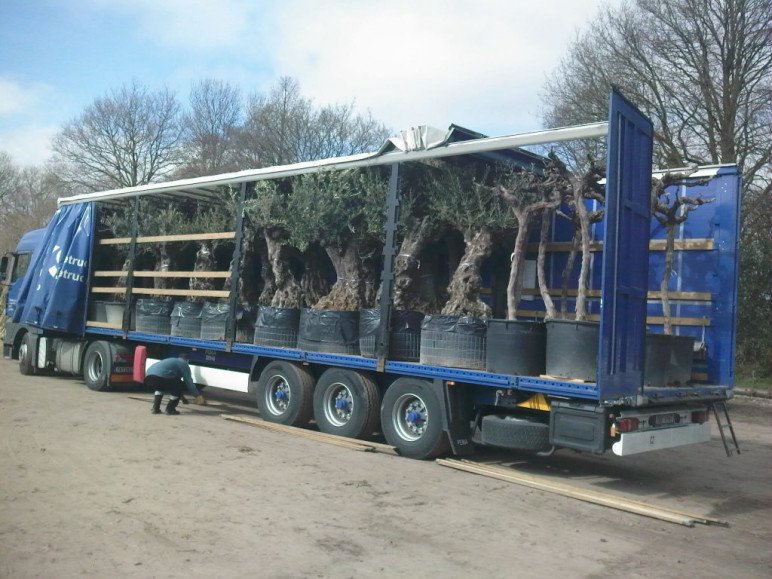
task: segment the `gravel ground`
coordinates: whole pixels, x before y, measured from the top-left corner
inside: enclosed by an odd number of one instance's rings
[[[181,416],[152,416],[147,402],[128,399],[129,392],[94,393],[73,377],[21,377],[14,362],[0,360],[0,577],[386,577],[430,574],[443,577],[594,577],[621,576],[770,577],[772,429],[769,422],[772,401],[737,397],[730,405],[743,453],[728,459],[717,437],[710,443],[630,457],[592,456],[562,450],[546,460],[516,454],[484,453],[481,458],[510,462],[524,471],[729,521],[731,527],[681,527],[418,461],[388,455],[359,452],[222,420],[222,407],[183,406]],[[253,413],[251,402],[242,395],[210,393],[234,410]]]

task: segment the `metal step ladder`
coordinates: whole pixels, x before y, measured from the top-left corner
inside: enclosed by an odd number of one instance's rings
[[[719,431],[727,456],[730,457],[735,450],[738,455],[742,453],[741,452],[726,405],[725,401],[717,401],[712,404],[712,409],[715,416]],[[731,437],[731,441],[734,445],[734,449],[731,448],[726,436],[724,429],[725,426],[728,427]],[[720,415],[720,411],[723,413],[726,423],[722,425],[722,420]]]

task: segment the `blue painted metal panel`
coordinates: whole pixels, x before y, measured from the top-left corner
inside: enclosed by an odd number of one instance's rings
[[[648,251],[650,220],[650,195],[652,160],[652,123],[619,93],[614,90],[610,97],[606,198],[605,235],[603,256],[601,325],[597,382],[600,398],[606,400],[632,395],[641,389],[643,382],[644,340],[646,324],[648,277]]]
[[[196,348],[225,351],[226,349],[226,343],[223,341],[214,341],[172,336],[169,336],[169,343],[173,345],[183,346],[191,348]]]
[[[113,329],[105,328],[99,328],[87,326],[85,332],[87,334],[102,335],[107,336],[120,337],[124,336],[122,330]]]
[[[376,360],[359,356],[355,356],[336,354],[309,352],[305,352],[305,358],[308,362],[312,362],[337,366],[370,370],[376,370]]]
[[[294,349],[289,349],[259,346],[248,344],[234,344],[232,349],[234,352],[243,353],[259,356],[271,357],[275,358],[293,360],[302,360],[304,357],[304,352]]]
[[[127,335],[128,339],[141,342],[162,343],[168,343],[171,336],[148,333],[144,332],[130,331]]]
[[[387,373],[409,376],[441,379],[446,380],[489,386],[511,388],[515,387],[514,377],[504,375],[464,369],[425,365],[416,363],[400,362],[386,362],[385,369]]]

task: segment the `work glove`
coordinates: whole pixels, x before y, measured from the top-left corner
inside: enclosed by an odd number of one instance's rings
[[[198,395],[197,397],[196,395],[194,402],[198,405],[205,405],[207,404],[205,398],[204,399],[203,395]]]

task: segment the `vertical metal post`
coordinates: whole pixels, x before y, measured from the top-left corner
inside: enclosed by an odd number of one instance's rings
[[[125,337],[130,329],[132,310],[133,306],[132,301],[133,290],[137,240],[139,227],[139,209],[140,201],[139,196],[135,196],[133,204],[132,213],[131,239],[129,247],[129,252],[128,256],[129,268],[126,278],[126,290],[125,295],[126,303],[123,316],[122,325],[122,329]]]
[[[391,167],[391,172],[389,184],[385,230],[385,242],[383,252],[383,267],[381,275],[380,323],[378,330],[375,353],[377,361],[376,370],[380,372],[384,372],[386,359],[389,354],[390,331],[391,325],[391,315],[393,306],[394,266],[394,258],[396,254],[396,233],[398,220],[399,200],[399,164],[394,163]]]
[[[235,219],[235,235],[234,242],[235,246],[232,261],[232,267],[230,279],[229,309],[225,337],[227,342],[231,343],[235,341],[236,331],[236,309],[239,295],[238,286],[239,277],[242,258],[242,246],[244,235],[244,212],[247,190],[249,183],[245,182],[241,184]]]

